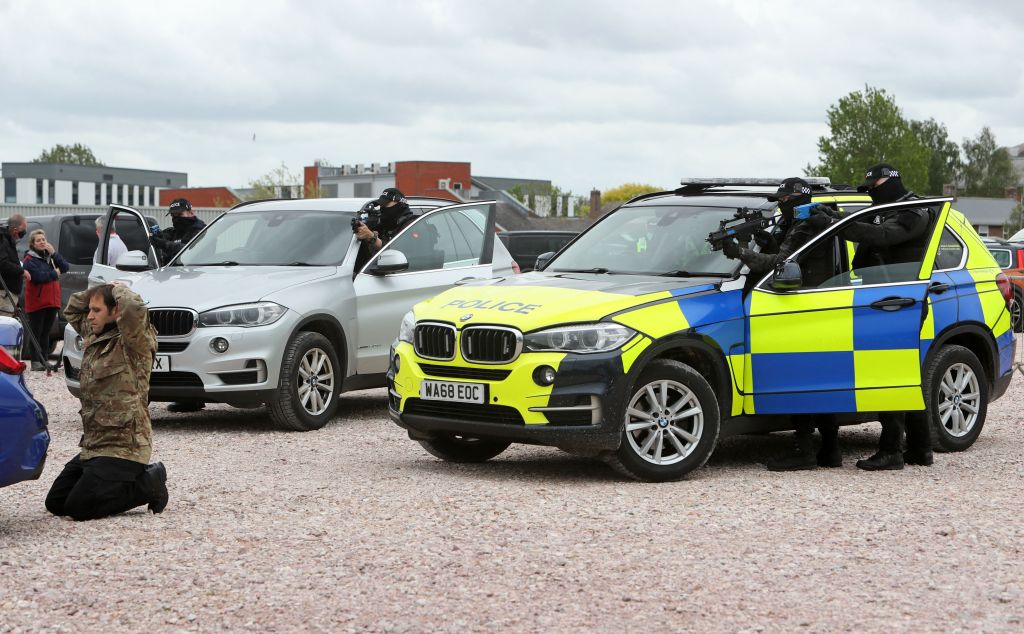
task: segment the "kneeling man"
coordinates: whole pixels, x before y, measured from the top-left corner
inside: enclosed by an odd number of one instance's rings
[[[83,432],[80,454],[67,463],[53,484],[46,499],[46,508],[53,514],[79,520],[96,519],[123,512],[144,504],[154,513],[161,513],[167,505],[166,471],[162,463],[148,464],[152,449],[152,431],[148,408],[148,394],[152,365],[157,346],[155,329],[149,324],[148,311],[140,297],[123,285],[116,283],[97,287],[72,295],[64,312],[68,322],[85,339],[80,381]]]

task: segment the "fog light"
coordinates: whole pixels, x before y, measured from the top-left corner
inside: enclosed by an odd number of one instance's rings
[[[541,386],[547,386],[554,383],[556,374],[554,368],[547,366],[540,366],[535,369],[533,375],[534,381]]]
[[[393,367],[394,371],[396,374],[400,371],[400,367],[401,363],[400,360],[400,356],[396,354],[393,358]]]
[[[210,341],[210,346],[213,351],[217,353],[223,353],[227,351],[229,347],[229,342],[225,338],[221,337],[215,337]]]

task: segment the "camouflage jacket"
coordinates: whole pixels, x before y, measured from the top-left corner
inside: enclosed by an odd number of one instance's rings
[[[97,335],[93,334],[87,318],[88,304],[84,292],[73,294],[64,313],[68,322],[84,339],[84,352],[80,374],[81,408],[83,435],[80,443],[82,460],[103,456],[120,458],[148,464],[151,456],[152,434],[148,405],[148,394],[152,364],[157,347],[156,332],[149,321],[148,310],[140,296],[125,287],[118,286],[112,291],[120,312],[116,327]]]

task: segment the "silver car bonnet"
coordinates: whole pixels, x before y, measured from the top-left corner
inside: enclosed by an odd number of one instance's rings
[[[188,307],[200,312],[223,306],[260,301],[267,296],[314,280],[332,276],[337,273],[337,266],[296,267],[280,266],[244,266],[173,266],[145,273],[131,283],[131,288],[147,301],[149,307]]]

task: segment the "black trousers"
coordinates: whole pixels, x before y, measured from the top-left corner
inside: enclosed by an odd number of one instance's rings
[[[124,512],[150,502],[150,494],[139,480],[147,465],[132,461],[109,457],[98,457],[83,461],[76,455],[65,466],[52,485],[45,502],[46,509],[56,516],[68,516],[77,521],[97,519]]]
[[[889,412],[881,413],[879,417],[882,428],[879,443],[879,451],[885,453],[897,453],[903,450],[903,438],[905,430],[907,448],[922,451],[931,450],[931,440],[929,419],[927,413],[923,411],[913,411],[911,412]]]
[[[50,334],[58,315],[58,308],[46,308],[26,313],[29,323],[29,327],[42,352],[36,352],[31,342],[27,342],[27,348],[32,361],[48,364],[48,356],[50,348]]]

